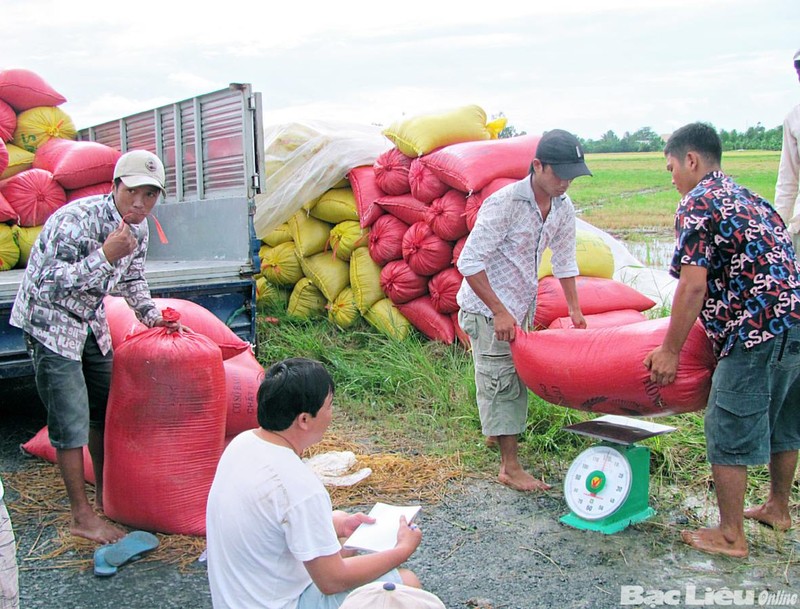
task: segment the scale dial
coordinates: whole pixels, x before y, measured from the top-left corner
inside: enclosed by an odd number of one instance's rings
[[[574,514],[586,520],[599,520],[611,515],[624,504],[630,492],[632,481],[632,470],[627,458],[613,447],[600,445],[588,448],[577,456],[569,468],[564,484],[564,494],[567,504]]]

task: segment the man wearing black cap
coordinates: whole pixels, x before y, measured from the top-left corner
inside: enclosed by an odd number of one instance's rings
[[[795,251],[800,247],[800,103],[790,111],[785,118],[783,125],[783,136],[782,151],[776,187],[775,202],[774,206],[785,222],[792,238]],[[800,81],[800,49],[793,56],[794,68]]]
[[[501,455],[499,482],[520,491],[547,490],[550,486],[523,470],[517,455],[517,435],[525,430],[527,422],[527,390],[516,372],[510,351],[510,342],[514,339],[517,326],[530,330],[534,316],[538,285],[538,266],[545,248],[551,248],[553,273],[561,282],[574,328],[586,328],[586,323],[579,304],[575,279],[577,275],[575,211],[566,192],[573,179],[583,175],[592,175],[585,163],[583,150],[576,137],[564,130],[556,129],[545,133],[538,144],[529,176],[500,190],[485,200],[478,213],[476,222],[459,257],[457,266],[464,278],[457,296],[460,326],[471,338],[478,407],[484,435],[497,438]]]

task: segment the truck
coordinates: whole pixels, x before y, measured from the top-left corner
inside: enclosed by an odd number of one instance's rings
[[[256,300],[254,276],[259,270],[258,252],[261,244],[254,229],[255,196],[260,193],[265,182],[263,119],[260,93],[254,92],[250,84],[232,83],[227,88],[79,130],[77,139],[102,143],[123,153],[135,149],[146,149],[158,155],[164,163],[167,179],[167,192],[152,213],[163,228],[166,243],[159,240],[159,231],[150,217],[150,238],[146,264],[146,275],[153,297],[186,299],[201,305],[212,312],[239,336],[256,347]],[[20,379],[34,374],[21,331],[9,324],[11,309],[25,269],[0,272],[0,379]]]

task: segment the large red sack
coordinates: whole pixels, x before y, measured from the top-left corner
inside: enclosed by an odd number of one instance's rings
[[[421,275],[431,276],[448,267],[452,258],[452,245],[435,234],[429,225],[425,222],[417,222],[409,227],[403,238],[402,245],[403,258],[408,264],[412,270]]]
[[[52,214],[66,203],[66,194],[63,188],[56,182],[51,172],[41,169],[27,169],[0,182],[0,191],[19,217],[19,226],[30,227],[43,225]]]
[[[472,193],[481,189],[496,178],[510,178],[521,179],[528,174],[540,137],[536,135],[523,135],[515,137],[490,140],[466,142],[447,146],[421,157],[421,161],[431,172],[448,185],[465,193]]]
[[[107,517],[131,527],[171,534],[204,535],[207,496],[224,446],[226,413],[225,374],[220,350],[209,338],[191,331],[169,333],[159,326],[130,337],[115,352],[105,431],[104,506]]]
[[[425,203],[430,203],[441,196],[450,189],[450,186],[443,182],[430,171],[421,161],[419,157],[412,160],[409,170],[408,178],[411,195],[415,198]]]
[[[384,294],[395,304],[405,303],[424,295],[428,292],[428,278],[414,272],[403,259],[388,262],[381,270],[380,277],[380,286]]]
[[[8,150],[4,141],[0,140],[0,176],[6,170],[9,164],[9,159],[10,159]]]
[[[115,165],[122,154],[113,148],[97,142],[85,141],[77,141],[59,138],[51,138],[36,150],[34,159],[33,167],[47,170],[51,172],[58,183],[66,190],[72,190],[103,182],[112,183]]]
[[[16,129],[17,117],[13,108],[4,101],[0,100],[0,140],[4,142],[8,142],[12,141]]]
[[[48,427],[44,426],[35,435],[21,446],[24,451],[29,454],[43,459],[51,463],[57,463],[56,456],[56,449],[50,444]],[[91,456],[88,450],[88,446],[83,446],[83,471],[85,481],[91,484],[95,484],[95,478]]]
[[[377,184],[387,195],[402,195],[410,192],[409,175],[409,171],[412,159],[404,154],[396,147],[390,149],[379,155],[373,165]]]
[[[16,211],[8,202],[0,192],[0,222],[9,222],[18,223],[18,215]]]
[[[492,181],[479,191],[473,193],[466,198],[465,211],[465,220],[469,231],[472,231],[476,223],[478,211],[485,200],[492,194],[517,180],[509,178],[499,178]]]
[[[621,309],[634,309],[638,311],[645,311],[655,306],[656,302],[628,285],[614,279],[578,276],[576,280],[576,284],[580,306],[583,314],[586,315]],[[539,280],[537,302],[534,320],[535,328],[547,328],[556,318],[569,316],[567,303],[558,279],[552,275]]]
[[[706,405],[716,362],[711,346],[699,321],[695,323],[681,351],[676,381],[663,387],[650,382],[650,372],[643,364],[645,357],[663,342],[669,323],[669,318],[661,318],[617,327],[579,330],[546,330],[531,332],[517,331],[515,340],[511,342],[511,352],[517,370],[525,385],[538,396],[553,404],[596,413],[653,417],[702,410]]]
[[[450,267],[443,270],[431,277],[428,283],[428,289],[433,307],[439,312],[446,315],[457,312],[459,308],[456,297],[461,285],[463,278],[459,271],[455,267]]]
[[[466,223],[465,214],[466,196],[458,190],[451,189],[441,197],[433,201],[427,212],[425,220],[431,227],[434,233],[446,241],[455,241],[468,234],[469,230]]]
[[[368,246],[370,256],[377,265],[382,266],[393,260],[402,259],[403,255],[402,247],[403,239],[409,227],[406,223],[390,214],[386,214],[376,220],[370,230]]]
[[[379,198],[377,202],[384,211],[394,216],[409,225],[426,220],[429,205],[418,200],[409,194],[394,196],[384,196]]]
[[[377,184],[374,170],[372,166],[362,166],[351,169],[347,176],[351,186],[356,203],[361,228],[370,227],[385,211],[376,203],[379,198],[386,195]]]
[[[468,234],[458,240],[454,245],[453,249],[452,258],[451,262],[453,266],[457,266],[458,260],[468,237]]]
[[[451,317],[438,312],[434,307],[429,296],[423,296],[409,302],[397,305],[398,310],[407,318],[410,323],[431,340],[436,340],[451,345],[455,339],[455,331]]]
[[[66,190],[67,202],[68,202],[86,197],[109,194],[113,188],[113,182],[103,182],[101,183],[93,184],[72,190]]]
[[[632,323],[636,323],[647,319],[645,314],[634,309],[620,309],[600,313],[584,315],[588,328],[592,329],[610,327],[615,327]],[[568,329],[574,327],[571,319],[568,315],[564,317],[559,317],[549,324],[548,329]]]
[[[7,69],[0,72],[0,100],[4,101],[18,113],[39,106],[57,106],[65,102],[66,98],[56,91],[37,74],[29,70],[21,69]]]
[[[257,418],[257,391],[264,378],[264,369],[250,350],[223,361],[226,383],[226,412],[225,435],[228,437],[259,426]]]

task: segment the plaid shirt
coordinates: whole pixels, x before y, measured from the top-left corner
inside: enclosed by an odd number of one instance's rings
[[[544,221],[534,198],[530,176],[498,191],[485,200],[479,210],[474,228],[469,235],[457,263],[458,270],[465,278],[485,270],[492,289],[523,329],[533,319],[538,287],[538,268],[543,252],[547,247],[551,248],[553,273],[558,278],[577,276],[575,212],[570,198],[566,195],[552,199],[552,208]],[[464,280],[457,295],[457,302],[464,311],[491,317],[493,313]]]
[[[122,220],[111,194],[80,199],[60,208],[48,219],[34,245],[12,310],[10,323],[28,333],[51,350],[67,358],[79,361],[90,329],[95,335],[101,350],[105,355],[111,348],[111,339],[102,298],[109,294],[123,295],[140,320],[150,326],[160,315],[151,297],[143,271],[148,242],[148,227],[146,222],[129,226],[139,245],[133,253],[111,264],[102,251],[103,242]]]

